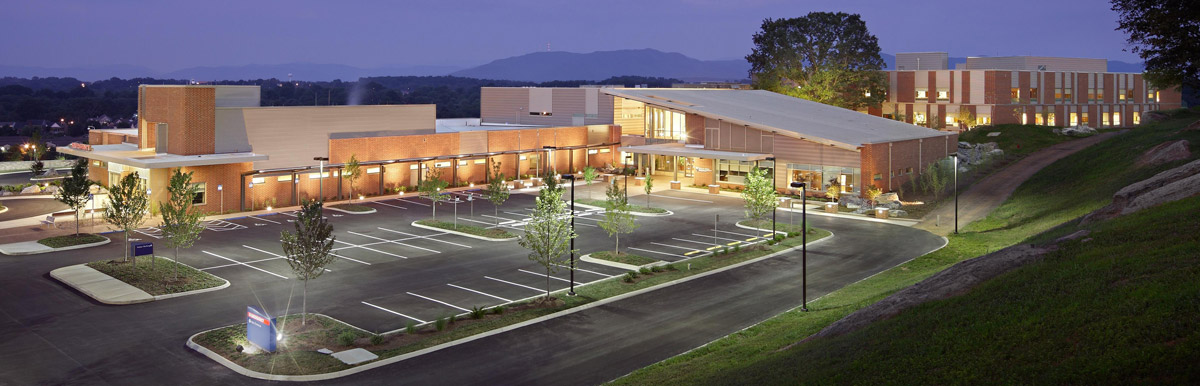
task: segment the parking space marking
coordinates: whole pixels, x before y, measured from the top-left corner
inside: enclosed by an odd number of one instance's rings
[[[457,309],[468,312],[472,311],[471,310],[448,303],[435,299],[420,295],[410,292],[405,293],[419,298],[420,298],[441,304]]]
[[[676,254],[656,251],[651,250],[632,247],[628,249],[658,254],[671,256],[683,258],[687,258],[687,256],[683,255]]]
[[[401,206],[384,203],[380,201],[374,201],[368,203],[372,203],[386,206],[400,209],[407,210],[407,208]]]
[[[528,216],[525,214],[505,211],[501,212],[513,215],[524,216]],[[524,223],[528,223],[533,218],[528,217],[524,217],[520,222]],[[597,228],[597,225],[587,224],[575,224],[581,226]],[[569,215],[564,215],[563,218],[569,218]],[[576,217],[580,217],[578,214]]]
[[[350,245],[354,247],[360,248],[376,252],[383,254],[401,258],[407,259],[408,257],[403,256],[367,247],[362,245],[358,245],[335,239],[335,242],[338,242]],[[342,256],[338,257],[346,258]]]
[[[251,218],[258,220],[269,222],[277,224],[281,224],[281,223],[276,221],[270,220],[263,218],[260,216],[248,216]]]
[[[704,253],[704,251],[703,251],[695,250],[697,251],[693,251],[684,253],[685,256],[689,256],[693,254],[700,253]]]
[[[576,267],[575,270],[579,271],[593,274],[608,277],[612,276],[610,275],[601,273],[581,268]],[[559,267],[564,268],[571,269],[569,268],[571,267],[562,265],[556,264],[552,264]]]
[[[244,266],[263,272],[283,279],[287,279],[286,276],[279,275],[269,271],[264,270],[260,268],[256,267],[222,256],[206,251],[201,251],[204,253],[213,256],[236,263],[236,264]]]
[[[407,315],[385,308],[363,301],[361,303],[374,308],[410,319],[411,319],[420,323],[429,323],[427,322]]]
[[[703,242],[699,241],[691,240],[676,238],[671,238],[674,240],[699,244],[702,244],[708,246],[717,245],[710,242]]]
[[[544,292],[544,289],[540,289],[533,287],[517,283],[515,283],[495,278],[488,276],[484,276],[485,278],[496,281],[516,286],[522,287],[533,290],[539,292]]]
[[[523,230],[523,228],[503,224],[497,225],[496,223],[488,222],[477,220],[466,218],[459,218],[462,220],[483,224],[490,225],[486,228],[495,228],[497,227],[508,228],[516,230]]]
[[[285,256],[274,253],[271,252],[246,245],[242,245],[243,247],[263,253],[273,256],[277,258],[289,260],[294,260],[289,258]],[[325,272],[332,272],[332,271],[328,269],[324,269]]]
[[[560,278],[540,273],[529,271],[522,269],[518,269],[518,271],[542,277],[547,277],[551,279],[554,279],[565,282],[570,282],[570,280]]]
[[[443,240],[435,239],[432,237],[445,235],[449,235],[449,233],[444,232],[431,235],[423,236],[394,230],[380,227],[376,228],[381,230],[395,233],[407,236],[412,236],[408,239],[420,238],[421,239],[426,239],[431,241],[435,241],[466,248],[474,248],[468,245],[451,242]],[[399,241],[405,240],[409,240],[407,239],[402,239]]]
[[[367,265],[371,265],[371,263],[344,256],[331,252],[330,253],[331,255],[344,259],[356,262]]]
[[[666,247],[681,249],[691,251],[696,251],[697,249],[689,247],[684,247],[667,244],[660,243],[654,242],[649,243],[651,244]]]
[[[134,231],[157,239],[161,239],[162,230],[156,227],[148,227],[143,229],[147,230],[145,232],[141,229],[135,229]]]
[[[718,232],[732,234],[741,236],[754,237],[756,237],[754,235],[742,233],[734,232],[727,231],[718,229],[709,229]]]
[[[248,228],[246,226],[218,219],[205,222],[203,226],[208,230],[218,232],[244,229]]]
[[[402,199],[396,199],[397,201],[401,201],[406,203],[410,203],[413,204],[427,207],[431,207],[431,205]]]
[[[243,262],[236,262],[238,263],[226,264],[198,269],[202,271],[207,270],[227,267],[240,265]],[[280,259],[275,257],[271,257],[273,258],[268,258],[244,262],[246,264],[250,264],[267,261]]]
[[[671,199],[682,200],[699,202],[708,203],[713,203],[713,201],[702,200],[696,199],[677,197],[670,196],[666,195],[656,195],[653,197],[661,197]]]
[[[730,243],[726,245],[733,245],[739,243],[743,243],[743,241],[735,239],[728,238],[710,235],[706,235],[694,233],[691,235],[695,236],[707,238],[717,239],[729,241],[733,241],[735,243]]]
[[[493,218],[500,220],[504,220],[499,223],[499,226],[508,226],[513,227],[517,226],[524,225],[525,220],[518,220],[501,217],[483,214],[481,216]],[[476,220],[470,220],[479,222],[484,223],[484,222]]]
[[[435,250],[421,247],[404,243],[398,242],[400,241],[389,240],[382,238],[351,231],[347,231],[348,233],[360,236],[374,239],[384,241],[382,242],[392,243],[413,248],[427,251],[440,254],[442,252]]]
[[[508,299],[498,296],[479,291],[464,287],[453,284],[447,283],[447,285],[456,288],[472,292],[483,295],[502,300],[506,302],[513,302],[513,300]]]

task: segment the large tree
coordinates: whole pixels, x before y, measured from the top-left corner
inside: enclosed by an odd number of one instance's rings
[[[569,241],[577,236],[570,224],[570,210],[562,199],[563,190],[561,186],[553,185],[541,189],[535,200],[536,204],[533,212],[525,227],[525,231],[518,241],[521,246],[530,250],[529,259],[544,267],[546,272],[546,301],[550,301],[550,275],[556,271],[564,262],[563,255],[570,252]]]
[[[149,205],[148,193],[136,171],[124,176],[117,182],[107,188],[109,202],[104,211],[105,220],[123,231],[125,238],[125,259],[129,260],[129,239],[130,233],[139,227],[144,221],[148,213]],[[136,257],[134,257],[133,266],[136,267]]]
[[[745,189],[742,193],[745,205],[745,213],[747,217],[752,220],[759,221],[765,220],[767,216],[774,210],[776,205],[776,192],[772,186],[774,176],[768,176],[767,169],[761,168],[755,168],[746,176]]]
[[[88,198],[93,181],[88,180],[88,163],[87,159],[80,158],[73,162],[70,174],[62,180],[60,188],[54,194],[55,199],[71,208],[75,215],[76,233],[75,231],[76,238],[79,235],[80,211],[84,205],[88,202]]]
[[[1132,51],[1140,56],[1145,62],[1145,77],[1154,87],[1165,89],[1170,87],[1185,86],[1191,89],[1200,88],[1200,2],[1193,0],[1112,0],[1112,9],[1118,13],[1118,29],[1128,34],[1128,41]]]
[[[783,19],[767,19],[762,23],[761,30],[753,36],[754,49],[746,58],[751,65],[750,76],[756,88],[850,109],[860,109],[881,104],[888,89],[883,71],[885,64],[881,56],[877,38],[869,32],[864,21],[857,14],[813,12],[803,17]]]
[[[627,197],[623,189],[622,190],[618,184],[612,183],[608,185],[606,192],[607,200],[603,219],[597,225],[607,232],[610,237],[615,237],[614,256],[619,255],[619,238],[621,234],[633,233],[640,225],[635,222],[635,217],[631,212]]]
[[[180,248],[190,248],[197,239],[204,228],[200,221],[202,214],[194,205],[194,200],[196,193],[191,181],[193,172],[182,173],[181,168],[177,168],[172,175],[167,186],[169,197],[167,201],[159,203],[159,211],[162,217],[162,224],[161,229],[167,248],[174,248],[174,276],[178,278],[178,252]]]
[[[494,216],[498,226],[499,224],[498,209],[510,196],[509,188],[505,180],[505,176],[501,171],[501,162],[492,161],[489,169],[485,167],[485,173],[487,173],[488,183],[487,187],[484,189],[484,193],[487,198],[494,206]]]
[[[323,215],[323,205],[320,201],[306,200],[297,214],[297,218],[295,222],[295,233],[284,230],[281,234],[281,239],[287,262],[296,276],[303,281],[302,324],[306,322],[306,294],[307,282],[318,277],[325,272],[325,267],[332,263],[336,256],[331,252],[336,237],[332,235],[333,227]]]

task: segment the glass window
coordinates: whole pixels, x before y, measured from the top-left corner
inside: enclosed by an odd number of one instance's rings
[[[1082,115],[1081,123],[1086,126],[1087,125],[1089,124],[1089,117],[1087,112],[1084,112],[1080,115]]]
[[[1109,114],[1104,112],[1101,112],[1101,125],[1104,126],[1109,126],[1110,124],[1109,118]]]
[[[276,180],[278,181],[276,182],[284,182],[291,181],[291,176],[289,175],[284,175],[282,176],[278,176]]]
[[[254,184],[261,184],[265,183],[265,178],[263,177],[255,177],[250,181]]]
[[[1030,88],[1029,94],[1029,98],[1031,103],[1037,103],[1039,98],[1039,89],[1037,88]]]
[[[1038,125],[1045,125],[1045,117],[1041,114],[1036,114],[1035,117],[1035,124]]]
[[[1061,88],[1055,88],[1055,103],[1059,103],[1063,102],[1063,89]]]
[[[1011,103],[1019,103],[1020,101],[1020,97],[1019,88],[1010,88],[1010,95]]]
[[[1074,103],[1073,96],[1073,90],[1069,88],[1065,88],[1063,94],[1063,96],[1064,102],[1069,103]]]
[[[1133,112],[1132,115],[1133,124],[1136,125],[1140,124],[1140,115],[1142,115],[1138,112]]]
[[[1121,116],[1120,117],[1120,112],[1113,112],[1112,115],[1112,124],[1118,126],[1122,125]]]
[[[948,90],[938,90],[937,93],[937,99],[940,100],[948,100]]]
[[[1048,113],[1047,116],[1047,122],[1046,124],[1050,126],[1055,126],[1056,124],[1056,120],[1055,113]]]
[[[663,109],[647,106],[648,113],[646,117],[646,126],[651,138],[659,138],[679,140],[687,140],[686,124],[686,118],[685,114]]]
[[[927,90],[925,89],[917,89],[916,92],[916,98],[919,99],[927,99]]]
[[[1078,118],[1078,114],[1073,112],[1069,114],[1069,125],[1072,126],[1077,126],[1079,123]]]
[[[375,167],[373,168],[368,168],[366,171],[367,174],[376,174],[380,172],[380,167]]]
[[[192,190],[194,194],[193,199],[193,205],[204,205],[206,202],[206,182],[201,182],[199,183],[192,183]]]

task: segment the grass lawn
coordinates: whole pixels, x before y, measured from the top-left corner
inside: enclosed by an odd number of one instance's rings
[[[159,256],[153,267],[149,260],[143,257],[137,258],[136,270],[132,268],[130,262],[123,262],[121,258],[91,262],[86,265],[153,295],[161,295],[184,292],[214,287],[223,285],[225,281],[205,272],[200,271],[183,264],[177,264],[165,257]],[[175,275],[177,267],[178,279]]]
[[[1003,124],[994,126],[982,126],[963,133],[959,137],[959,141],[975,144],[991,142],[996,142],[1000,149],[1004,150],[1006,154],[1022,156],[1055,144],[1068,141],[1077,138],[1068,136],[1055,134],[1051,131],[1057,127],[1047,126],[1011,124]],[[991,137],[987,134],[999,131],[1000,135]]]
[[[666,209],[637,205],[632,202],[631,201],[629,206],[631,212],[642,213],[659,214],[668,212]],[[596,199],[585,199],[576,199],[577,203],[588,205],[604,208],[608,205],[606,200]]]
[[[623,252],[616,255],[614,255],[612,251],[599,251],[590,254],[589,257],[598,259],[639,266],[656,262],[659,260]]]
[[[475,235],[480,236],[499,239],[507,239],[517,237],[516,235],[500,228],[487,228],[473,225],[459,224],[457,226],[452,222],[429,219],[416,221],[418,224]]]
[[[340,204],[332,205],[330,207],[352,212],[370,212],[375,209],[364,205],[347,203]]]
[[[1200,267],[1194,248],[1198,226],[1188,215],[1200,211],[1196,198],[1152,210],[1143,215],[1098,225],[1092,243],[1072,243],[1046,261],[1006,274],[961,297],[926,304],[846,336],[811,342],[781,353],[778,349],[797,342],[844,316],[961,261],[1019,243],[1042,243],[1076,230],[1077,218],[1108,203],[1118,189],[1188,161],[1137,169],[1133,161],[1147,149],[1168,140],[1200,141],[1200,132],[1178,130],[1200,117],[1197,112],[1183,112],[1164,122],[1145,125],[1060,160],[1037,173],[987,218],[965,226],[958,235],[950,235],[947,247],[831,293],[809,304],[810,313],[791,311],[697,349],[640,370],[614,382],[618,384],[703,383],[794,383],[815,382],[863,384],[902,382],[920,384],[971,383],[1111,383],[1109,375],[1132,381],[1192,383],[1197,379],[1194,360],[1200,341],[1195,333],[1200,291],[1195,286]]]
[[[317,349],[328,348],[336,352],[354,348],[357,344],[343,345],[338,336],[345,334],[352,335],[356,344],[362,338],[369,338],[370,334],[322,316],[309,314],[305,324],[301,324],[301,315],[289,315],[280,317],[276,320],[286,338],[277,345],[277,352],[273,354],[263,352],[251,345],[245,335],[246,329],[244,324],[221,328],[196,336],[194,342],[248,369],[271,374],[296,375],[324,373],[341,370],[352,367],[329,355],[317,353]],[[238,344],[244,348],[243,353],[236,350]]]
[[[313,374],[337,371],[348,367],[335,360],[331,362],[317,357],[312,351],[322,344],[335,351],[358,347],[372,351],[382,359],[404,354],[533,319],[614,296],[662,284],[800,245],[800,237],[791,237],[774,246],[757,245],[741,249],[737,252],[695,258],[659,268],[659,272],[648,270],[627,281],[624,276],[575,287],[578,296],[555,298],[551,301],[532,300],[480,310],[477,320],[473,315],[461,316],[453,323],[449,322],[448,316],[440,319],[443,328],[439,329],[436,322],[384,335],[380,344],[370,343],[370,335],[328,319],[329,326],[316,337],[301,337],[294,341],[292,337],[295,333],[287,333],[287,328],[295,328],[297,316],[289,316],[287,324],[282,317],[278,324],[285,327],[285,343],[290,347],[276,355],[254,354],[239,354],[233,349],[237,344],[248,346],[244,334],[244,323],[217,329],[197,336],[196,342],[247,368],[271,374]],[[344,345],[333,338],[348,330],[356,337],[353,345]],[[829,236],[829,231],[814,228],[809,237],[810,242]]]
[[[87,233],[81,233],[77,235],[75,234],[45,238],[38,240],[38,243],[54,248],[59,248],[100,242],[108,240],[106,237],[99,235]]]

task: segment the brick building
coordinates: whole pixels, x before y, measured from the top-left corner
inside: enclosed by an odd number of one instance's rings
[[[954,69],[948,69],[947,53],[897,53],[896,70],[887,71],[889,89],[886,101],[878,108],[868,109],[869,114],[899,119],[919,125],[954,130],[964,126],[1016,123],[1054,126],[1127,127],[1139,124],[1142,113],[1181,107],[1181,94],[1175,90],[1156,90],[1150,87],[1141,74],[1108,72],[1106,59],[1092,59],[1021,56],[1009,57],[971,57]],[[975,122],[966,122],[960,111],[969,112]]]

